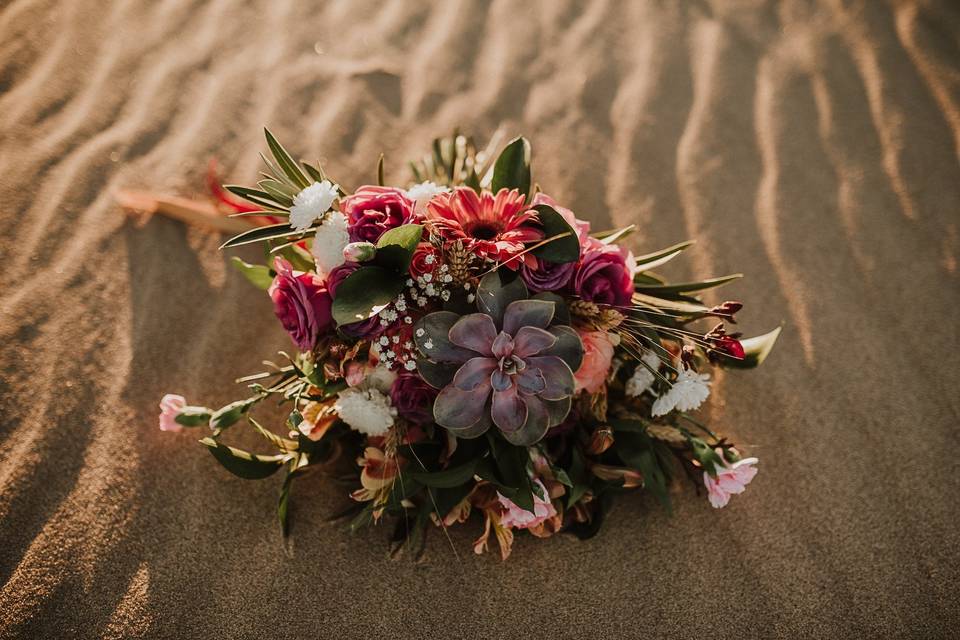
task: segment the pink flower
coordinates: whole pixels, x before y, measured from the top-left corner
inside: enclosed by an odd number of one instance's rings
[[[590,227],[589,222],[578,219],[571,210],[561,206],[551,197],[539,191],[534,197],[531,203],[531,206],[542,204],[548,205],[558,212],[576,232],[582,248],[587,242],[589,237]]]
[[[186,400],[183,396],[174,394],[165,394],[161,400],[159,406],[161,410],[159,418],[159,426],[160,430],[165,431],[178,432],[182,430],[183,426],[176,422],[176,418],[186,404]]]
[[[758,471],[755,466],[758,462],[758,458],[744,458],[732,464],[725,463],[724,467],[717,466],[717,477],[715,478],[705,471],[704,476],[704,482],[708,492],[708,498],[713,508],[722,508],[728,503],[731,495],[743,493],[746,487],[752,480]],[[722,451],[717,448],[716,453],[722,457]]]
[[[407,198],[402,190],[390,187],[374,186],[361,186],[355,193],[340,200],[340,208],[342,213],[347,216],[350,240],[354,242],[363,241],[375,243],[385,231],[414,221],[415,216],[414,203]]]
[[[524,250],[527,243],[533,243],[543,239],[543,231],[535,226],[536,213],[525,205],[525,197],[516,190],[501,189],[496,195],[487,190],[478,195],[471,187],[458,187],[451,192],[438,194],[428,204],[428,218],[442,237],[449,241],[461,241],[468,251],[482,258],[500,263],[515,271],[523,261],[534,265],[534,257],[529,253],[518,259],[513,259]]]
[[[544,485],[538,478],[534,480],[547,500],[540,498],[535,491],[533,495],[534,505],[534,513],[530,513],[502,495],[497,492],[497,497],[500,504],[505,509],[500,518],[500,525],[507,528],[527,529],[539,525],[557,514],[556,510],[549,500],[549,495]]]
[[[291,264],[280,256],[275,259],[275,270],[277,274],[268,290],[268,294],[273,302],[275,313],[300,351],[312,351],[320,334],[332,328],[333,324],[331,310],[332,298],[323,279],[317,274],[294,271]]]
[[[584,390],[591,394],[599,391],[606,382],[610,369],[614,351],[614,347],[607,333],[603,331],[578,331],[585,350],[580,368],[574,374],[577,392]]]
[[[583,248],[580,261],[572,283],[574,293],[581,299],[601,304],[623,307],[631,305],[634,291],[632,256],[626,248],[613,244],[607,245],[593,238],[589,238]]]

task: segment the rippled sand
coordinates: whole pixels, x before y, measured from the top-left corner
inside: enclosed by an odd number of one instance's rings
[[[820,637],[947,637],[960,624],[960,533],[958,253],[960,249],[960,11],[954,3],[784,2],[774,9],[757,2],[558,2],[336,2],[323,9],[296,2],[11,0],[0,11],[0,221],[0,636],[5,637]],[[389,561],[385,528],[353,536],[325,518],[342,503],[347,488],[305,478],[295,486],[294,538],[284,551],[273,517],[279,480],[252,484],[227,475],[189,435],[156,430],[156,402],[168,390],[214,406],[234,398],[233,377],[257,370],[261,359],[288,345],[263,298],[228,267],[217,238],[160,217],[140,223],[119,213],[110,192],[121,186],[198,194],[207,161],[216,156],[231,182],[253,181],[265,124],[304,157],[320,157],[347,187],[374,180],[377,154],[386,151],[388,179],[407,181],[405,161],[456,124],[485,138],[501,123],[533,140],[535,180],[598,227],[639,222],[635,248],[646,251],[693,236],[701,241],[674,278],[744,271],[749,277],[713,297],[743,299],[742,329],[754,334],[786,322],[779,346],[760,374],[721,376],[709,417],[761,458],[762,470],[747,494],[719,513],[683,485],[672,518],[644,496],[621,499],[600,536],[585,544],[565,535],[542,543],[522,535],[508,564],[469,552],[479,522],[452,532],[456,555],[441,535],[432,532],[424,562]]]

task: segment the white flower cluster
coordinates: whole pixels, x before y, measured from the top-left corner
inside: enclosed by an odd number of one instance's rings
[[[335,211],[326,216],[320,227],[317,228],[311,247],[311,252],[314,256],[318,273],[325,277],[335,268],[346,262],[342,251],[349,242],[348,226],[346,217],[341,213]]]
[[[437,194],[448,192],[449,188],[438,185],[431,181],[426,181],[421,183],[414,185],[404,193],[408,199],[417,203],[422,201],[426,202],[430,200]]]
[[[651,388],[656,378],[650,369],[655,371],[659,370],[661,363],[659,358],[653,351],[648,351],[642,357],[642,362],[648,366],[639,363],[632,375],[627,381],[625,385],[625,395],[633,397],[638,397]]]
[[[340,392],[334,408],[340,418],[352,428],[368,436],[383,436],[393,424],[397,413],[396,409],[392,407],[389,397],[377,389],[373,388],[366,389],[350,388]]]
[[[305,231],[319,218],[329,210],[338,195],[338,188],[327,179],[319,183],[315,182],[298,193],[293,199],[293,204],[290,210],[290,226],[299,231]]]
[[[707,398],[710,392],[709,374],[700,374],[690,369],[684,369],[682,367],[671,388],[654,402],[651,413],[654,417],[666,415],[672,410],[689,411],[697,409]]]

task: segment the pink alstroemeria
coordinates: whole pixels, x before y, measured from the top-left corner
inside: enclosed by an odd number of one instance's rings
[[[547,499],[542,499],[533,491],[534,513],[529,512],[497,492],[498,502],[505,510],[500,517],[500,524],[506,527],[520,529],[526,529],[535,527],[556,515],[556,510],[549,498],[548,490],[538,478],[534,480]]]
[[[704,482],[707,489],[710,504],[715,508],[722,508],[729,502],[731,495],[743,493],[746,487],[755,476],[758,470],[754,465],[758,464],[758,459],[752,457],[739,460],[731,464],[726,462],[724,467],[717,466],[717,474],[716,478],[704,471]],[[716,449],[717,454],[722,458],[722,450]]]
[[[159,418],[159,428],[163,431],[179,432],[183,429],[182,425],[176,422],[177,417],[186,405],[186,401],[183,396],[175,394],[165,394],[161,400],[159,406],[161,410]]]

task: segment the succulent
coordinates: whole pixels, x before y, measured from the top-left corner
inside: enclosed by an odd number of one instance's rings
[[[441,390],[434,404],[434,421],[461,439],[479,437],[495,424],[507,441],[518,446],[528,446],[540,440],[550,428],[561,423],[569,412],[575,387],[574,374],[583,358],[583,346],[577,333],[565,323],[566,310],[559,296],[543,294],[530,298],[526,287],[518,276],[506,283],[498,272],[491,272],[481,280],[477,289],[477,312],[462,315],[451,311],[440,311],[428,314],[417,323],[414,333],[417,346],[422,356],[417,362],[420,375],[429,384]]]

